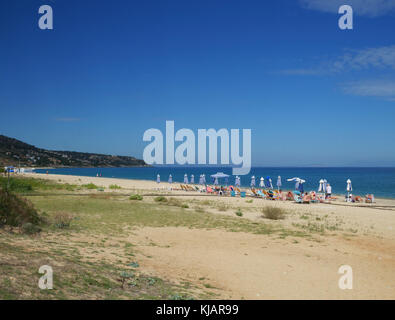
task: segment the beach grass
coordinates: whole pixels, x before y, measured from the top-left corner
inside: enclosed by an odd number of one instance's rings
[[[89,194],[79,194],[80,187],[61,184],[38,179],[18,178],[13,188],[23,194],[33,205],[45,222],[40,226],[41,232],[32,235],[19,232],[19,228],[0,229],[0,299],[184,299],[201,298],[206,299],[216,297],[210,285],[201,285],[200,289],[189,283],[173,283],[156,277],[146,272],[136,259],[135,244],[127,240],[130,234],[141,228],[182,227],[209,230],[216,229],[232,232],[241,232],[285,238],[290,237],[299,237],[310,238],[309,230],[300,228],[292,229],[276,224],[244,218],[241,209],[237,209],[234,216],[209,212],[211,208],[221,209],[222,204],[218,205],[215,201],[207,200],[196,202],[189,202],[173,197],[137,197],[139,201],[132,201],[130,196],[108,192],[97,193],[93,186],[86,188]],[[39,275],[38,270],[41,265],[51,265],[54,269],[54,290],[40,290],[37,285]],[[55,193],[66,189],[68,193]],[[188,203],[195,203],[192,207]]]
[[[107,234],[118,234],[130,229],[138,227],[153,227],[182,226],[191,228],[214,229],[222,229],[228,231],[247,232],[257,234],[269,234],[284,233],[285,228],[281,226],[277,226],[261,221],[257,222],[242,218],[242,219],[223,215],[210,213],[200,206],[189,209],[186,208],[186,203],[174,198],[169,199],[160,197],[161,200],[153,202],[143,201],[128,201],[128,197],[112,197],[104,198],[104,193],[102,198],[95,197],[95,198],[76,195],[60,196],[39,196],[29,197],[36,207],[45,212],[50,216],[58,212],[68,212],[78,218],[73,224],[74,230],[90,230],[96,232],[103,232]],[[290,235],[301,236],[301,233],[286,229],[286,233]]]
[[[77,185],[65,183],[57,183],[53,181],[44,179],[31,178],[25,177],[10,177],[9,181],[8,183],[8,178],[4,177],[0,177],[0,185],[3,189],[7,189],[14,192],[21,193],[32,193],[36,191],[53,191],[62,190],[73,191],[78,189]]]
[[[111,263],[97,259],[84,260],[78,247],[69,249],[66,245],[62,246],[58,243],[49,243],[42,239],[36,240],[41,249],[33,250],[25,245],[32,240],[15,236],[16,240],[10,243],[8,234],[0,233],[0,242],[3,256],[0,265],[0,300],[19,299],[54,299],[58,300],[73,299],[171,299],[176,295],[186,298],[193,298],[183,286],[168,282],[160,278],[142,274],[127,264],[119,262]],[[37,285],[40,275],[37,271],[41,265],[49,265],[53,267],[54,281],[53,290],[40,290]],[[126,279],[125,274],[129,275]]]

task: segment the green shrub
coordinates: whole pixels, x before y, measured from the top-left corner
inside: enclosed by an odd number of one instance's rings
[[[109,189],[114,189],[112,190],[121,189],[121,187],[115,184],[113,184],[109,186]]]
[[[8,184],[8,178],[1,177],[0,180],[0,184],[3,189],[7,189],[11,191],[20,192],[28,192],[33,190],[33,182],[26,179],[10,178]]]
[[[143,200],[143,197],[141,195],[137,194],[134,194],[130,196],[129,199],[132,200]]]
[[[0,226],[4,225],[17,226],[21,226],[26,223],[30,223],[35,225],[39,224],[41,220],[36,210],[31,202],[26,199],[15,194],[7,190],[0,188]]]
[[[157,196],[159,197],[154,198],[154,201],[159,202],[166,202],[168,201],[166,197],[162,196]]]
[[[88,183],[90,184],[84,184],[81,186],[87,189],[96,189],[99,187],[92,183]]]
[[[134,268],[138,268],[139,267],[139,263],[135,261],[132,262],[127,265]]]
[[[268,219],[277,220],[286,218],[285,217],[285,212],[283,209],[275,207],[267,206],[262,209],[263,216]]]
[[[242,209],[237,209],[237,211],[235,213],[236,215],[241,217],[242,215],[243,217],[243,214],[241,210]]]
[[[41,232],[41,228],[38,226],[29,222],[22,224],[21,228],[23,233],[30,234],[30,235],[33,234],[40,232]]]

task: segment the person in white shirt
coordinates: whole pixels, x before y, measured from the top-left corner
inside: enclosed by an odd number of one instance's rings
[[[330,198],[332,193],[332,189],[329,183],[328,182],[326,189],[327,198]]]

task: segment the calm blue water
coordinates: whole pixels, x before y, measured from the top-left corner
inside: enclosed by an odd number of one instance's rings
[[[260,178],[270,176],[275,187],[278,175],[282,177],[282,190],[294,189],[294,183],[285,181],[288,178],[299,177],[306,180],[305,187],[305,191],[317,190],[321,178],[326,179],[332,186],[332,192],[336,194],[346,194],[346,181],[349,177],[352,180],[353,194],[358,195],[364,195],[368,193],[373,193],[376,197],[391,198],[395,198],[395,168],[275,168],[253,167],[249,175],[245,176],[241,176],[241,185],[248,187],[250,184],[252,175],[255,175],[257,182]],[[195,183],[199,182],[199,175],[205,173],[207,183],[211,183],[210,175],[219,171],[231,175],[231,168],[203,167],[149,167],[145,168],[70,168],[48,169],[49,174],[81,175],[82,176],[96,176],[97,173],[101,173],[102,177],[149,180],[156,180],[157,173],[161,175],[161,180],[167,182],[170,173],[172,174],[173,182],[183,182],[184,174],[187,173],[189,177],[193,173],[195,177]],[[234,177],[229,177],[229,183],[234,185]],[[35,171],[41,173],[45,173],[47,169],[39,169]]]

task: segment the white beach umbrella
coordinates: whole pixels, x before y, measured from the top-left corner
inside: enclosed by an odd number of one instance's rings
[[[172,184],[172,175],[170,174],[169,176],[168,183]]]
[[[260,187],[263,188],[264,186],[264,179],[262,176],[260,179]]]
[[[192,184],[196,183],[194,181],[194,175],[192,173],[191,177],[190,182]]]
[[[202,177],[203,184],[206,184],[206,181],[205,174],[203,174]]]
[[[347,202],[351,202],[352,201],[351,197],[352,198],[350,195],[352,191],[352,183],[350,179],[348,179],[347,182],[346,191],[347,189],[347,196],[346,200]]]
[[[255,176],[252,176],[251,179],[251,187],[255,187]]]
[[[287,179],[287,181],[295,181],[295,190],[299,190],[299,185],[305,183],[306,181],[298,177],[294,177],[294,178]]]
[[[352,183],[350,179],[348,179],[347,182],[347,191],[350,192],[352,191]]]
[[[161,175],[157,174],[157,180],[156,178],[157,183],[160,183],[160,176]]]
[[[218,185],[218,178],[216,177],[215,176],[214,185]]]
[[[324,181],[322,178],[319,182],[319,185],[318,192],[324,192],[323,183],[324,185]]]
[[[273,189],[272,179],[270,177],[269,179],[269,185],[270,189]]]
[[[225,178],[227,184],[227,181],[228,177],[230,176],[222,172],[216,172],[218,173],[212,175],[210,176],[216,180],[213,181],[217,183],[215,184],[219,184],[219,180],[217,179],[221,179]]]
[[[188,177],[186,173],[184,176],[184,183],[187,184],[188,184]]]
[[[282,185],[281,176],[278,176],[277,182],[277,186],[279,190],[280,189]]]

